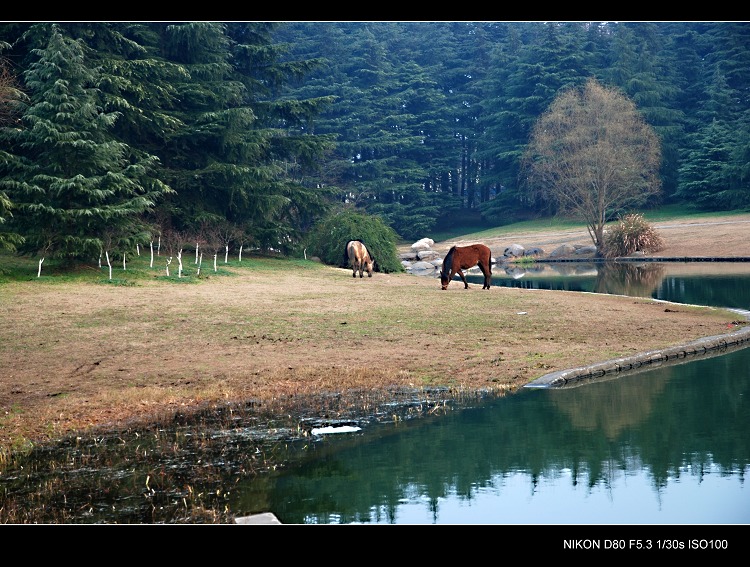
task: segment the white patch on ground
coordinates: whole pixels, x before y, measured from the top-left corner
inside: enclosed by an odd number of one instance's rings
[[[310,431],[312,435],[319,435],[339,433],[348,433],[360,431],[361,429],[360,427],[348,426],[332,427],[334,426],[329,426],[325,427],[319,428],[314,428]]]

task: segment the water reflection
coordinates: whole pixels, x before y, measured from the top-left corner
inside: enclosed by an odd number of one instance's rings
[[[511,265],[493,267],[492,286],[591,292],[655,298],[674,302],[746,309],[750,309],[750,264],[743,262],[578,262],[545,263],[539,262],[526,267]],[[483,278],[475,273],[468,273],[467,281],[481,284]]]
[[[382,426],[361,436],[346,439],[326,438],[306,449],[307,454],[297,467],[274,475],[259,494],[253,482],[237,486],[234,505],[238,509],[255,510],[257,496],[285,523],[656,523],[750,523],[750,493],[743,483],[750,466],[750,436],[746,433],[750,417],[750,376],[750,349],[741,349],[731,354],[574,389],[527,391],[480,406],[406,424]]]
[[[650,297],[658,288],[664,277],[666,267],[662,264],[648,263],[644,264],[622,263],[605,263],[598,267],[593,291],[597,293],[623,295],[635,297]]]

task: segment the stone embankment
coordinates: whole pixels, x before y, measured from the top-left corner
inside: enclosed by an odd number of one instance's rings
[[[666,365],[675,365],[688,362],[698,356],[709,357],[726,354],[730,349],[747,347],[750,342],[750,325],[728,334],[706,337],[682,345],[641,353],[628,357],[613,359],[599,363],[555,372],[545,375],[525,385],[526,388],[558,388],[579,386],[593,381],[611,379],[625,372],[631,374]],[[750,311],[738,309],[729,309],[746,319],[750,320]]]

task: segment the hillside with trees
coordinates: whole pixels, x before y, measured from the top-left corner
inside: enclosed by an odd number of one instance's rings
[[[543,140],[539,129],[558,97],[593,81],[624,106],[604,107],[607,113],[627,108],[637,138],[610,136],[609,142],[647,149],[648,182],[620,172],[609,181],[609,195],[622,196],[597,211],[602,219],[675,203],[704,211],[750,209],[750,25],[743,22],[222,22],[5,22],[0,24],[0,246],[23,254],[92,263],[103,253],[116,257],[157,238],[173,250],[201,248],[214,253],[229,246],[298,256],[320,253],[310,248],[341,211],[376,217],[392,234],[409,241],[457,224],[499,225],[569,212],[560,189],[527,182],[529,152]],[[593,158],[580,156],[579,165],[587,168]],[[559,151],[552,138],[544,151]],[[614,125],[614,115],[600,123]]]

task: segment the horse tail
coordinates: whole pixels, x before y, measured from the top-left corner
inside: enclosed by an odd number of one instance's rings
[[[343,256],[342,267],[348,267],[349,261],[349,247],[352,240],[348,240],[345,245]]]

